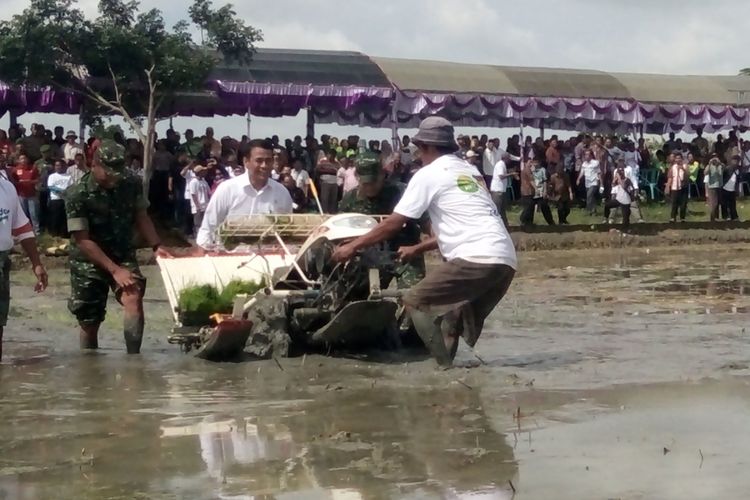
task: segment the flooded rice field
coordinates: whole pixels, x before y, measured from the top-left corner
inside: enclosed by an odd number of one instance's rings
[[[462,345],[457,368],[443,372],[425,358],[370,355],[309,356],[275,361],[212,364],[184,355],[165,341],[172,319],[156,270],[148,268],[147,335],[143,356],[126,357],[119,332],[120,311],[113,303],[97,355],[79,353],[74,323],[64,307],[68,292],[65,271],[54,271],[49,293],[34,298],[27,270],[13,273],[13,305],[0,372],[0,499],[75,499],[292,499],[469,498],[474,499],[747,498],[750,442],[746,432],[750,405],[750,330],[750,272],[744,247],[651,250],[542,252],[521,255],[522,267],[508,297],[492,315],[475,352]]]

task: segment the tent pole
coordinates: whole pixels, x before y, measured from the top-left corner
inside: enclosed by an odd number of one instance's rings
[[[18,115],[15,111],[11,109],[9,112],[9,115],[10,127],[16,127],[18,124]]]
[[[540,135],[543,142],[545,139],[545,129],[543,120],[540,120]]]
[[[521,115],[520,122],[520,155],[521,159],[520,164],[520,170],[523,171],[525,164],[524,158],[525,156],[525,146],[524,127],[523,118]]]
[[[250,139],[251,129],[251,108],[252,107],[248,106],[246,116],[246,127],[247,127],[246,131],[248,139]]]
[[[391,120],[391,134],[392,146],[394,151],[398,151],[400,149],[399,140],[399,134],[397,116],[397,111],[394,106],[392,109],[390,120]]]
[[[315,137],[315,118],[312,107],[307,107],[307,118],[306,133],[307,137]]]
[[[84,110],[84,106],[82,103],[79,109],[79,137],[82,144],[85,140],[85,123]]]
[[[644,127],[643,123],[642,123],[638,125],[639,131],[640,140],[644,138]]]

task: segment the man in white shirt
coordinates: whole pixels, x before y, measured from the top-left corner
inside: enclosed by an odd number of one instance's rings
[[[518,177],[518,173],[514,172],[508,174],[506,161],[511,158],[507,153],[495,164],[490,186],[491,197],[507,229],[508,225],[506,212],[507,206],[507,196],[508,178],[513,177]]]
[[[483,174],[488,182],[488,186],[491,181],[495,165],[504,158],[505,158],[506,165],[508,161],[521,161],[520,157],[512,155],[500,147],[500,142],[499,138],[495,138],[487,143],[487,147],[484,151],[483,156]]]
[[[77,154],[85,155],[82,147],[77,141],[78,137],[76,133],[72,130],[67,132],[66,139],[66,143],[63,147],[63,158],[68,166],[73,165]]]
[[[622,227],[625,232],[629,229],[631,209],[631,206],[635,192],[632,183],[625,173],[624,161],[621,157],[618,161],[613,177],[613,199],[605,200],[604,209],[604,218],[611,223],[611,209],[618,208],[622,211],[623,222]]]
[[[489,187],[493,181],[493,173],[497,163],[502,159],[501,153],[498,148],[499,140],[497,144],[494,140],[488,141],[487,146],[483,153],[482,167],[483,173],[488,186]]]
[[[284,186],[270,178],[273,162],[273,146],[270,141],[254,140],[248,143],[244,162],[247,174],[222,182],[211,197],[205,212],[203,220],[197,235],[197,245],[206,250],[218,249],[220,243],[216,238],[217,231],[227,218],[233,216],[271,214],[293,214],[293,201],[288,191]]]
[[[86,165],[85,159],[83,153],[79,153],[75,155],[73,166],[71,164],[67,169],[67,174],[70,175],[71,180],[71,184],[77,184],[89,170]]]
[[[6,326],[10,305],[10,283],[9,279],[10,265],[9,254],[15,243],[19,242],[27,255],[32,264],[34,273],[37,279],[35,290],[40,292],[47,288],[47,273],[40,259],[32,226],[21,208],[15,186],[3,177],[0,177],[0,360],[2,356],[2,340],[5,324]]]
[[[48,176],[47,183],[49,191],[49,203],[48,207],[49,217],[49,222],[48,227],[51,235],[61,237],[65,237],[67,232],[66,227],[66,220],[65,203],[63,197],[64,193],[72,184],[72,178],[67,172],[64,161],[57,159],[54,164],[55,171]]]
[[[411,247],[403,247],[398,251],[403,261],[430,250],[439,249],[445,260],[405,295],[403,299],[416,330],[440,365],[450,365],[455,355],[460,334],[473,348],[481,332],[485,320],[506,293],[513,279],[517,263],[514,245],[481,178],[474,167],[454,155],[457,149],[453,127],[445,118],[429,117],[421,123],[418,134],[413,139],[424,165],[412,178],[401,200],[392,214],[369,233],[339,248],[334,252],[333,260],[339,262],[350,260],[359,250],[392,238],[409,219],[418,219],[427,211],[435,237]]]
[[[681,222],[685,221],[687,213],[688,190],[689,174],[685,166],[682,153],[678,152],[673,154],[674,164],[670,166],[667,175],[667,180],[664,191],[665,195],[671,195],[671,203],[672,207],[671,211],[670,222],[675,222],[679,210]]]
[[[632,211],[636,214],[638,222],[643,222],[642,213],[639,206],[639,194],[640,192],[639,185],[640,167],[638,162],[629,164],[626,157],[620,164],[620,166],[625,165],[624,170],[624,175],[631,183],[633,190],[633,194],[631,206]],[[636,151],[639,159],[641,155]]]
[[[209,196],[210,188],[205,178],[208,170],[205,166],[198,165],[193,170],[194,175],[189,182],[187,186],[187,191],[190,197],[191,213],[193,216],[194,227],[200,228],[209,202]]]
[[[586,197],[586,209],[590,216],[596,215],[597,197],[601,183],[602,175],[600,163],[595,159],[592,150],[586,149],[583,153],[583,161],[579,175],[576,184],[579,185],[585,181]]]
[[[304,168],[304,162],[300,159],[295,159],[293,163],[293,168],[291,172],[292,177],[295,182],[297,188],[301,189],[307,198],[308,196],[310,177],[308,172]]]

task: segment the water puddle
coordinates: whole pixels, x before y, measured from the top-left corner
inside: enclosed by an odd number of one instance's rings
[[[49,316],[31,315],[44,299],[15,287],[13,299],[23,317],[12,318],[6,333],[6,358],[0,367],[0,456],[0,498],[214,499],[524,498],[743,498],[750,487],[745,473],[750,446],[744,438],[749,400],[750,333],[745,332],[750,307],[750,271],[737,249],[670,249],[666,251],[585,252],[521,256],[522,269],[508,296],[487,320],[485,331],[474,350],[462,345],[457,369],[442,371],[423,358],[317,355],[266,362],[212,364],[184,355],[165,343],[172,319],[162,289],[149,288],[147,339],[142,357],[123,354],[120,310],[115,306],[102,331],[102,355],[79,354],[75,327],[62,299],[49,302]],[[151,279],[158,283],[158,271],[146,267]]]

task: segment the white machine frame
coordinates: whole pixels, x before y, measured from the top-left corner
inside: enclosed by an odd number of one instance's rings
[[[270,285],[275,271],[283,267],[294,266],[304,281],[310,284],[314,284],[304,273],[295,259],[321,239],[341,241],[358,237],[372,230],[385,216],[371,216],[359,214],[342,214],[331,216],[313,214],[295,215],[258,215],[229,217],[216,232],[219,241],[236,240],[253,243],[249,245],[245,244],[230,251],[225,250],[196,257],[157,258],[157,260],[175,322],[179,323],[178,307],[180,291],[191,286],[209,284],[221,290],[233,279],[258,282],[263,281],[269,285],[268,293],[276,294],[285,292],[272,290]],[[252,307],[255,299],[237,298],[235,305],[235,316]],[[301,241],[302,245],[297,249],[293,244]]]

